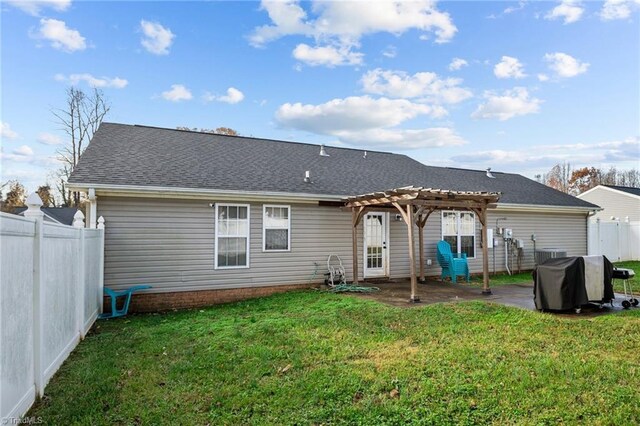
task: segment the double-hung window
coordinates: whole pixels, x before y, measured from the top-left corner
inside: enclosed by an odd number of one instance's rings
[[[249,234],[250,230],[249,209],[249,205],[221,204],[216,203],[215,208],[215,265],[216,269],[230,268],[241,268],[249,266]]]
[[[467,257],[471,258],[475,257],[475,233],[475,217],[474,213],[465,211],[460,212],[456,211],[442,211],[442,239],[450,244],[454,253],[466,253]]]
[[[290,211],[290,206],[278,205],[263,205],[263,251],[290,251],[291,218]]]

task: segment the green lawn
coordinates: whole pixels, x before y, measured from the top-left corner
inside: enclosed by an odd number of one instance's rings
[[[303,291],[199,310],[135,316],[125,320],[101,321],[73,353],[47,387],[46,396],[27,415],[40,416],[47,424],[183,424],[187,425],[224,424],[500,424],[640,424],[640,309],[588,319],[562,317],[480,302],[431,305],[407,310],[349,296]]]

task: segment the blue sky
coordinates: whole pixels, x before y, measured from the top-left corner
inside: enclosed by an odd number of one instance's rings
[[[404,153],[427,164],[518,172],[530,177],[564,160],[579,166],[634,168],[640,167],[640,0],[525,2],[352,2],[118,2],[55,0],[32,2],[5,0],[1,4],[2,180],[18,178],[32,191],[57,167],[55,153],[65,141],[50,111],[65,104],[65,88],[72,84],[81,88],[102,87],[112,106],[108,121],[169,127],[232,127],[244,135]]]

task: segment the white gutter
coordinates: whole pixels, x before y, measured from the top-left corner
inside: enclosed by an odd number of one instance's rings
[[[573,206],[566,206],[544,205],[524,204],[504,203],[498,202],[495,210],[508,211],[515,211],[513,210],[522,211],[547,212],[560,212],[571,213],[582,212],[586,213],[604,210],[599,207]]]
[[[277,200],[294,200],[300,202],[335,201],[341,201],[346,195],[328,195],[324,194],[259,191],[225,190],[194,188],[179,188],[155,186],[125,185],[97,184],[83,183],[72,183],[68,186],[71,191],[87,192],[91,189],[95,189],[95,195],[100,196],[120,196],[131,197],[164,198],[210,199],[215,198],[222,198],[226,200],[249,200],[253,199],[260,200],[270,199]]]
[[[94,189],[96,196],[112,196],[158,198],[204,199],[209,200],[215,198],[227,200],[254,200],[259,201],[264,200],[305,202],[330,201],[339,202],[348,196],[342,195],[331,195],[323,194],[264,191],[223,190],[215,189],[189,188],[136,185],[125,185],[78,183],[70,183],[68,186],[70,190],[84,192]],[[498,202],[496,210],[507,211],[562,212],[569,213],[583,212],[585,213],[603,210],[602,208],[596,208],[577,206],[564,206],[502,203]]]

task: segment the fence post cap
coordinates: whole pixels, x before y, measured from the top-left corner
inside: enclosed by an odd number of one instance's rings
[[[29,195],[26,200],[26,203],[29,209],[34,208],[39,210],[39,209],[43,204],[42,200],[38,194],[34,192]]]
[[[97,223],[98,222],[97,228],[100,229],[104,229],[104,226],[105,220],[103,216],[99,216]]]
[[[25,217],[29,217],[41,220],[44,216],[44,212],[40,209],[43,204],[42,201],[37,193],[32,193],[26,198],[27,210],[23,214]]]
[[[85,217],[81,210],[76,210],[78,211],[74,214],[73,225],[74,227],[79,228],[84,228],[84,219]]]

